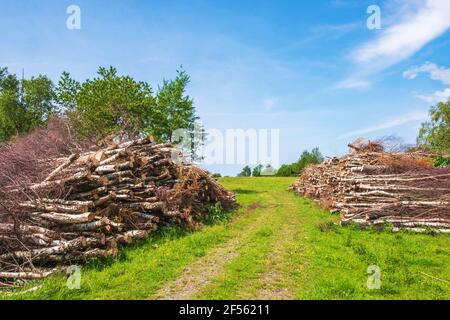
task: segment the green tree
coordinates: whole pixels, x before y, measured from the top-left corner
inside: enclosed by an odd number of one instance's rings
[[[318,164],[322,163],[325,160],[318,147],[317,147],[313,149],[312,148],[311,154],[311,158],[313,162],[313,163]]]
[[[249,166],[245,166],[241,172],[241,173],[238,174],[238,177],[250,177],[252,173],[252,171],[250,167]]]
[[[297,162],[297,166],[295,166],[297,173],[304,169],[307,165],[312,164],[316,164],[320,163],[324,160],[318,148],[314,148],[310,152],[306,150],[303,152],[301,156]]]
[[[2,83],[4,78],[8,75],[8,69],[6,68],[1,68],[0,66],[0,88],[2,87]]]
[[[299,174],[304,168],[310,164],[317,164],[322,163],[324,159],[318,148],[315,148],[310,151],[305,150],[301,155],[297,162],[291,164],[287,164],[283,165],[278,169],[277,174],[279,176],[295,176]]]
[[[277,175],[280,176],[288,177],[290,176],[294,176],[296,175],[294,171],[293,164],[289,165],[287,164],[283,164],[285,165],[281,165],[277,172]]]
[[[178,70],[175,80],[164,80],[157,92],[155,97],[156,103],[151,119],[151,123],[148,124],[147,131],[162,141],[178,142],[173,140],[173,135],[176,130],[184,129],[193,133],[195,124],[199,117],[196,116],[195,109],[193,105],[193,100],[186,93],[186,88],[190,81],[190,78],[184,70]]]
[[[28,125],[27,132],[37,127],[45,124],[49,118],[51,116],[57,113],[57,109],[54,100],[55,96],[53,83],[48,77],[40,75],[40,76],[26,80],[22,80],[21,96],[21,101],[26,110],[27,124]]]
[[[442,152],[446,153],[450,152],[450,99],[449,101],[439,103],[430,109],[430,121],[423,123],[419,133],[417,141],[420,146],[433,151],[442,153]]]
[[[55,97],[57,102],[62,110],[66,112],[75,112],[77,105],[77,98],[79,93],[81,89],[81,84],[77,81],[71,78],[70,73],[64,71],[62,74],[57,86],[55,90]]]
[[[26,111],[20,103],[20,99],[19,95],[20,89],[20,83],[16,76],[8,74],[7,69],[2,69],[0,81],[0,142],[6,142],[13,136],[19,135],[24,129],[26,118]]]
[[[78,87],[77,83],[69,78],[67,74],[64,73],[59,83],[63,86],[57,92],[61,103],[70,108],[76,103],[76,108],[71,120],[74,127],[81,136],[88,136],[100,139],[105,137],[112,133],[121,133],[129,137],[136,136],[143,132],[146,127],[151,123],[151,115],[155,103],[150,86],[144,82],[138,82],[128,76],[119,76],[116,69],[112,67],[107,68],[100,67],[98,73],[98,77],[91,80],[87,80]],[[75,99],[72,98],[75,92]]]
[[[116,69],[111,66],[107,69],[100,67],[96,78],[87,80],[81,84],[71,78],[69,73],[63,72],[55,92],[56,100],[70,120],[72,126],[80,136],[87,136],[102,139],[111,134],[120,134],[131,137],[147,134],[152,135],[157,141],[180,143],[174,139],[174,133],[178,130],[185,130],[188,136],[182,146],[188,148],[193,159],[197,159],[194,151],[204,141],[204,130],[195,124],[198,117],[196,117],[192,99],[184,93],[190,80],[185,71],[178,71],[177,77],[173,80],[164,80],[155,96],[149,84],[145,82],[139,82],[128,76],[119,76]]]
[[[67,117],[71,126],[79,136],[101,139],[113,134],[128,137],[139,136],[143,134],[150,134],[157,140],[161,142],[179,142],[174,140],[174,131],[182,129],[188,132],[188,148],[194,160],[196,148],[205,140],[204,128],[196,124],[197,118],[192,100],[186,93],[186,88],[190,80],[185,71],[178,71],[177,76],[174,80],[164,80],[155,97],[149,83],[135,81],[131,76],[119,76],[114,67],[104,68],[100,67],[98,71],[98,76],[81,83],[71,78],[69,72],[63,72],[56,88],[48,77],[42,76],[20,81],[16,75],[9,75],[7,68],[0,68],[0,142],[8,141],[11,137],[25,133],[37,127],[45,124],[51,115],[58,114]]]
[[[187,86],[190,82],[190,76],[182,69],[177,71],[177,77],[173,80],[163,80],[162,86],[159,86],[155,98],[155,105],[148,124],[145,131],[157,139],[162,142],[170,142],[174,143],[185,152],[188,152],[192,161],[199,160],[202,158],[197,153],[198,149],[203,145],[206,137],[205,131],[202,125],[198,122],[199,118],[196,113],[193,101],[186,93]]]
[[[263,168],[263,166],[262,165],[258,165],[254,168],[253,168],[252,172],[252,176],[255,177],[259,177],[261,176],[261,172]]]
[[[25,80],[18,80],[17,76],[13,74],[9,74],[6,68],[0,68],[0,142],[5,142],[16,136],[27,133],[37,127],[45,124],[50,116],[56,112],[56,108],[54,102],[54,89],[51,80],[45,76],[40,76]]]

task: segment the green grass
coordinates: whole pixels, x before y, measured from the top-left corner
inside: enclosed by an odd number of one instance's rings
[[[361,230],[355,227],[341,227],[335,224],[340,218],[321,209],[313,202],[296,196],[287,189],[293,178],[223,178],[220,183],[236,192],[242,208],[223,219],[218,219],[196,232],[188,232],[175,228],[166,229],[139,245],[123,249],[119,257],[113,261],[92,262],[82,269],[81,290],[68,290],[64,276],[56,276],[29,286],[42,285],[40,289],[32,293],[20,294],[21,289],[13,295],[2,295],[6,299],[151,299],[157,296],[158,291],[182,276],[186,267],[195,263],[199,270],[199,275],[213,266],[203,266],[201,262],[205,256],[213,256],[222,247],[231,246],[234,256],[223,259],[220,272],[194,291],[192,299],[250,299],[254,298],[337,299],[450,299],[450,236],[402,233],[393,233],[389,231]],[[381,271],[381,289],[369,290],[367,286],[367,268],[371,265],[377,265]]]
[[[356,227],[333,227],[328,230],[321,231],[317,225],[327,219],[317,208],[311,208],[310,213],[316,212],[315,223],[311,220],[307,227],[307,232],[310,236],[308,255],[311,264],[308,273],[312,279],[303,286],[298,288],[297,293],[298,298],[317,299],[450,299],[450,239],[448,235],[437,236],[408,233],[404,232],[396,234],[389,231],[361,230]],[[374,264],[381,269],[381,290],[367,290],[367,267]]]

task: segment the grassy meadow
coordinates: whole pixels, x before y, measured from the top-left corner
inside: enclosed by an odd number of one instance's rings
[[[350,226],[342,227],[337,224],[339,217],[319,208],[315,202],[301,198],[287,190],[294,178],[221,178],[221,184],[235,192],[241,208],[223,216],[213,215],[200,231],[184,231],[175,227],[163,229],[143,243],[122,250],[117,258],[105,261],[93,261],[82,268],[80,289],[72,290],[66,286],[66,277],[62,275],[31,283],[28,287],[9,292],[0,292],[1,299],[450,299],[450,235],[414,234],[405,232],[393,233],[389,231],[365,230]],[[380,271],[380,289],[368,289],[368,266],[377,266]],[[37,286],[38,290],[30,291],[25,290]]]

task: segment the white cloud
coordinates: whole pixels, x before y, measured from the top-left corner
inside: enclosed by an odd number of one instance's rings
[[[354,52],[354,58],[357,62],[364,63],[374,63],[383,66],[389,66],[411,56],[418,51],[425,45],[445,32],[450,26],[450,1],[446,0],[427,0],[424,6],[418,10],[415,14],[409,15],[402,21],[389,27],[383,31],[380,37],[374,41],[367,42]]]
[[[407,70],[402,75],[407,79],[411,80],[416,78],[419,73],[428,73],[431,80],[439,81],[446,85],[450,84],[450,68],[440,67],[433,63],[427,62],[421,66],[415,66]],[[425,101],[431,104],[434,104],[440,102],[447,102],[450,98],[450,88],[447,88],[441,91],[436,91],[431,94],[416,94],[415,97]]]
[[[407,70],[402,75],[407,79],[411,80],[416,78],[419,73],[428,73],[431,80],[441,81],[444,84],[450,84],[450,68],[440,67],[433,63],[427,62],[421,66],[415,66]]]
[[[357,70],[352,78],[358,78],[360,82],[364,82],[366,78],[412,56],[427,44],[440,36],[450,28],[450,0],[428,0],[414,12],[404,12],[402,18],[386,27],[377,38],[366,42],[354,50],[351,54],[352,59],[357,65]],[[385,18],[383,16],[383,21],[389,20],[389,17]]]
[[[442,91],[437,91],[432,94],[428,95],[416,95],[416,97],[425,101],[431,104],[437,103],[440,102],[445,102],[449,100],[450,100],[450,88],[447,88]]]
[[[349,132],[343,134],[338,137],[338,139],[344,139],[356,136],[361,136],[370,133],[384,130],[397,127],[406,124],[413,122],[427,120],[428,114],[424,112],[416,112],[414,113],[410,113],[394,119],[369,127]]]

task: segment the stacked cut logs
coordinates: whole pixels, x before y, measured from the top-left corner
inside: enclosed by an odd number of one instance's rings
[[[62,266],[83,262],[90,258],[115,256],[118,246],[129,244],[136,240],[144,239],[160,225],[175,223],[191,228],[197,226],[199,218],[207,214],[208,206],[219,202],[225,210],[235,205],[234,195],[209,177],[206,172],[194,166],[176,162],[177,150],[167,144],[154,144],[148,138],[110,146],[102,150],[51,160],[54,170],[41,182],[21,188],[12,187],[7,192],[21,194],[23,201],[18,201],[18,210],[13,214],[10,210],[0,211],[0,283],[8,279],[31,279],[42,278],[60,270]]]
[[[352,152],[341,158],[332,158],[319,165],[309,166],[300,174],[299,179],[291,186],[295,191],[304,196],[320,201],[322,205],[333,212],[341,212],[341,224],[354,223],[365,226],[373,225],[378,226],[389,224],[393,226],[393,230],[406,229],[417,232],[425,232],[431,228],[437,232],[450,233],[450,168],[433,168],[426,163],[420,155],[412,153],[398,154],[385,153],[381,150],[374,151],[365,149],[353,148]]]

